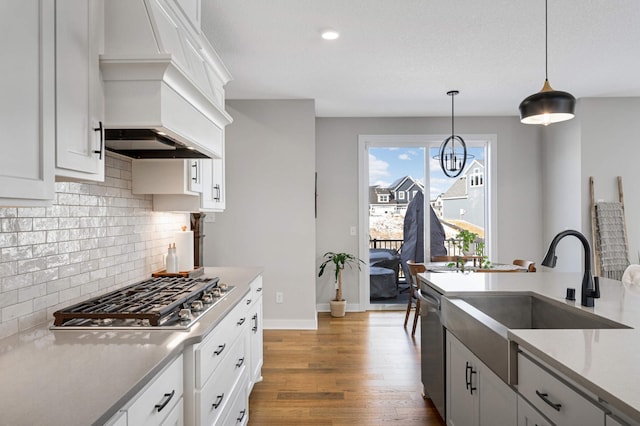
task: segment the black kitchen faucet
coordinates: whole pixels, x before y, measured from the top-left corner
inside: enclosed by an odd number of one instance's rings
[[[574,230],[567,230],[559,233],[553,238],[546,255],[542,261],[542,265],[553,268],[555,268],[557,259],[555,252],[556,247],[560,240],[565,237],[571,235],[577,237],[582,243],[584,250],[584,271],[581,289],[581,305],[587,307],[594,307],[594,299],[600,297],[599,284],[599,279],[596,275],[595,281],[591,270],[591,252],[589,242],[582,233]]]

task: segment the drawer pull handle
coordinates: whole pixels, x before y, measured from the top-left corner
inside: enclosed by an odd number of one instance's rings
[[[162,400],[157,404],[156,403],[155,408],[158,412],[162,411],[169,402],[173,397],[175,394],[175,390],[174,390],[170,393],[165,393]]]
[[[240,416],[237,419],[237,423],[241,423],[243,420],[246,413],[246,410],[244,409],[240,412]]]
[[[249,305],[251,304],[252,300],[253,299],[247,299],[246,304]]]
[[[471,368],[468,362],[466,362],[465,373],[465,380],[466,388],[468,391],[470,383],[469,380],[469,369]]]
[[[546,393],[542,393],[537,390],[536,389],[536,394],[547,404],[553,408],[557,411],[559,411],[562,406],[561,404],[552,402],[548,398],[548,394]]]
[[[236,367],[239,368],[244,364],[244,362],[245,358],[243,357],[244,358],[240,358],[236,364]]]
[[[217,350],[214,351],[214,355],[218,356],[223,352],[226,347],[226,344],[222,344],[224,345],[219,345]]]
[[[194,162],[191,166],[193,170],[191,180],[195,183],[199,182],[198,181],[199,176],[198,169],[198,163],[199,162],[195,161]]]
[[[254,314],[252,318],[254,321],[254,326],[252,327],[252,331],[253,333],[257,333],[258,329],[258,313]]]
[[[245,317],[242,317],[237,323],[238,327],[239,326],[243,324],[244,324],[245,321]]]
[[[260,287],[256,289],[256,292],[261,292],[262,291],[262,287]]]
[[[476,371],[474,371],[472,365],[468,362],[466,362],[465,374],[466,388],[468,390],[469,390],[471,395],[473,395],[473,391],[478,389],[474,387],[472,383],[473,379],[473,374],[476,374]]]
[[[223,400],[225,395],[223,392],[222,394],[217,396],[216,400],[212,405],[212,407],[213,409],[217,409],[219,407]]]

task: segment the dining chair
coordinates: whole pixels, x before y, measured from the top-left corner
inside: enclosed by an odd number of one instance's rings
[[[535,262],[527,260],[520,259],[516,259],[512,262],[514,266],[515,265],[520,266],[524,268],[529,272],[536,272]]]
[[[415,309],[411,336],[414,337],[418,319],[420,313],[420,300],[417,296],[417,291],[419,287],[418,283],[417,274],[422,272],[426,272],[426,266],[422,263],[417,263],[411,260],[406,262],[409,269],[410,289],[410,293],[408,301],[404,324],[404,328],[406,329],[412,305],[415,303]]]

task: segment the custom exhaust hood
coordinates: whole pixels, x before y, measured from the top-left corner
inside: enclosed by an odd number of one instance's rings
[[[194,2],[179,0],[110,0],[105,3],[104,53],[100,57],[100,68],[104,85],[105,107],[105,146],[107,150],[134,158],[220,158],[223,152],[224,128],[233,121],[224,108],[224,85],[232,79],[227,69],[200,30],[199,21],[200,12]]]

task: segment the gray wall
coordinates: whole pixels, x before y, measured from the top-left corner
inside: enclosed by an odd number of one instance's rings
[[[574,228],[581,231],[591,240],[589,177],[593,175],[595,182],[595,198],[607,201],[616,201],[618,197],[616,176],[622,176],[625,196],[624,200],[631,261],[637,264],[640,247],[640,223],[633,219],[640,214],[640,199],[637,195],[636,185],[640,178],[640,169],[637,164],[640,153],[638,138],[640,131],[640,98],[582,98],[578,102],[575,120],[564,123],[559,123],[544,129],[545,187],[545,236],[550,239],[555,233],[567,228]],[[577,270],[582,268],[582,251],[578,241],[563,243],[558,253],[558,268]]]
[[[447,134],[450,130],[450,118],[317,118],[316,123],[316,165],[318,173],[318,218],[316,222],[316,254],[318,258],[326,251],[337,250],[358,253],[358,238],[349,234],[349,228],[358,224],[358,135],[411,134]],[[517,117],[485,117],[471,118],[461,117],[456,119],[456,134],[497,134],[497,140],[497,190],[497,204],[496,255],[491,261],[509,263],[515,258],[526,258],[540,262],[543,256],[542,223],[542,208],[541,149],[539,128],[521,124]],[[317,296],[318,303],[326,303],[331,297],[333,289],[329,279],[318,279]],[[345,296],[349,303],[359,303],[359,290],[357,285],[346,285]],[[350,282],[357,279],[355,271],[348,271],[344,278]]]
[[[205,223],[205,239],[204,256],[206,265],[249,266],[260,266],[264,268],[264,320],[266,328],[315,328],[317,324],[315,294],[315,233],[314,210],[315,148],[315,113],[314,102],[309,100],[295,101],[227,101],[227,110],[235,121],[226,128],[226,211],[215,215],[215,223]],[[275,304],[276,292],[283,292],[284,304]]]

